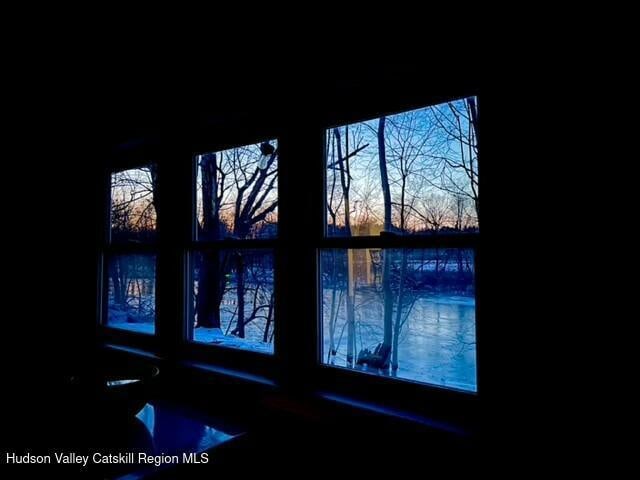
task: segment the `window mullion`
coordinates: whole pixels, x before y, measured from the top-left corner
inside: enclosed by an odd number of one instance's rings
[[[191,224],[191,175],[192,171],[190,163],[178,159],[190,156],[190,152],[175,148],[167,148],[159,165],[158,195],[160,203],[158,218],[159,239],[158,246],[158,332],[162,353],[170,358],[176,355],[184,336],[184,328],[186,300],[185,289],[186,284],[185,271],[185,247],[190,240]]]
[[[277,309],[280,321],[277,349],[283,376],[281,380],[284,386],[297,390],[304,390],[313,386],[313,374],[317,359],[318,332],[317,325],[317,247],[323,232],[323,134],[321,129],[310,128],[307,124],[304,129],[290,131],[281,140],[280,187],[279,219],[280,223],[280,245],[277,262],[278,268]]]

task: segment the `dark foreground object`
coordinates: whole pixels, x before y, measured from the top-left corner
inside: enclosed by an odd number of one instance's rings
[[[70,378],[67,392],[68,398],[67,404],[71,413],[89,410],[93,416],[97,411],[103,418],[120,420],[133,418],[145,405],[152,395],[155,383],[159,376],[159,369],[156,365],[140,364],[127,364],[121,363],[104,367],[98,371],[82,376],[75,376]]]

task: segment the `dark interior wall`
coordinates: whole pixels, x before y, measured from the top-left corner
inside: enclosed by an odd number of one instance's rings
[[[53,127],[46,133],[48,140],[42,149],[25,148],[5,164],[3,179],[4,234],[8,237],[4,263],[6,280],[1,301],[12,311],[4,316],[4,337],[9,345],[3,352],[10,377],[17,382],[18,388],[9,392],[20,395],[20,399],[32,399],[29,390],[40,384],[56,383],[72,366],[81,364],[93,345],[95,306],[95,250],[97,245],[96,210],[98,203],[96,183],[99,162],[89,153],[85,156],[79,152],[91,152],[90,144],[63,129],[71,137],[65,140],[47,136],[54,132],[62,134],[63,130]]]

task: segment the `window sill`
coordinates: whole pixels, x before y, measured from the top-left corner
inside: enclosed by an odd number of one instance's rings
[[[178,366],[189,369],[198,370],[196,371],[229,377],[239,380],[262,385],[267,387],[276,388],[278,384],[266,377],[249,373],[242,371],[226,368],[200,362],[188,361],[183,361],[178,363]]]
[[[326,391],[315,391],[312,396],[331,406],[339,408],[346,408],[381,416],[381,417],[420,426],[430,430],[447,434],[462,438],[467,438],[473,435],[472,430],[453,422],[440,420],[417,414],[405,409],[400,409],[366,401],[345,395],[340,395]],[[216,376],[226,379],[252,385],[264,387],[273,392],[279,389],[278,384],[267,377],[246,372],[201,362],[184,360],[177,363],[178,367],[197,374],[205,375],[211,378]],[[111,344],[105,344],[105,348],[111,351],[128,354],[148,360],[162,361],[161,357],[150,352],[141,349]]]
[[[380,405],[326,392],[318,392],[318,396],[322,399],[333,403],[399,420],[417,424],[428,429],[435,430],[461,437],[467,437],[471,436],[471,432],[455,424],[429,418],[411,413],[405,410],[401,410]]]
[[[129,354],[135,355],[135,356],[151,360],[162,361],[161,357],[153,353],[140,349],[126,346],[111,344],[105,344],[104,347],[108,350]]]

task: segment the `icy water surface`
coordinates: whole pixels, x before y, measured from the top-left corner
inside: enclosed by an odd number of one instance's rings
[[[471,296],[462,296],[438,294],[417,299],[399,336],[398,361],[398,369],[394,376],[404,379],[471,391],[476,391],[475,299]],[[372,292],[358,293],[356,297],[356,353],[365,347],[372,351],[383,338],[383,304],[380,296]],[[323,363],[332,363],[336,366],[346,367],[346,333],[345,322],[346,314],[343,307],[338,317],[335,338],[338,352],[333,361],[328,359],[329,345],[329,335],[328,310],[330,290],[326,290],[323,326]],[[366,370],[367,373],[380,374],[377,370]]]

